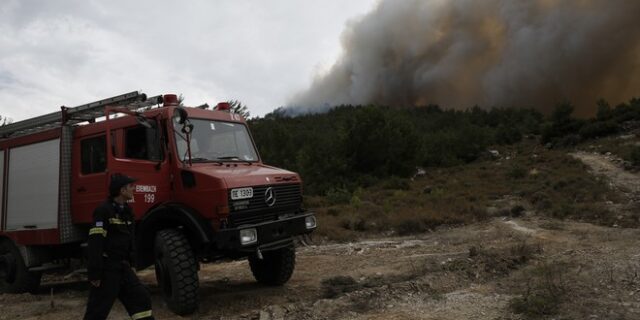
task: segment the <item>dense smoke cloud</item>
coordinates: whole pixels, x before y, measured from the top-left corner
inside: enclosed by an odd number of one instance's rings
[[[439,104],[444,107],[462,109],[474,106],[531,107],[547,112],[558,102],[568,100],[576,104],[579,115],[591,115],[596,107],[596,99],[603,98],[614,104],[640,95],[640,1],[614,0],[530,0],[526,1],[500,0],[382,0],[374,11],[361,19],[350,23],[342,35],[343,55],[326,74],[317,75],[309,89],[295,96],[289,104],[300,110],[320,110],[330,105],[349,104],[379,104],[397,106]]]

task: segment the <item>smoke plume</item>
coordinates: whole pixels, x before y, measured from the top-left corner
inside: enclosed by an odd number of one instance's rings
[[[613,104],[625,101],[640,94],[640,0],[423,0],[382,0],[372,12],[357,21],[349,22],[342,36],[343,54],[327,73],[316,75],[310,88],[294,97],[289,104],[299,111],[319,111],[329,105],[352,104],[373,104],[403,106],[438,104],[446,108],[464,109],[472,106],[531,107],[546,112],[565,99],[575,104],[579,115],[592,115],[599,97]]]

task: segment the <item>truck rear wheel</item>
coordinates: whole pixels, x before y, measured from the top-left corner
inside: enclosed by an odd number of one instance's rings
[[[254,277],[258,282],[268,285],[277,286],[282,285],[290,279],[293,273],[295,265],[295,249],[292,245],[291,246],[272,251],[262,252],[263,259],[253,256],[249,256],[249,264]]]
[[[40,273],[29,272],[17,247],[9,240],[3,239],[5,240],[0,240],[0,292],[15,293],[20,293],[29,292],[33,293],[37,291],[40,285],[41,277]]]
[[[158,284],[161,288],[166,302],[170,310],[179,315],[184,315],[193,313],[196,309],[198,305],[198,299],[197,294],[199,285],[198,278],[197,263],[192,249],[187,239],[183,233],[176,229],[168,229],[159,231],[156,235],[155,244],[155,271]]]

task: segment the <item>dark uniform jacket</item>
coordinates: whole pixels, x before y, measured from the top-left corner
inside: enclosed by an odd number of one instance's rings
[[[134,217],[131,209],[126,203],[121,205],[110,199],[108,199],[94,210],[93,217],[93,224],[89,232],[88,249],[89,253],[88,276],[90,281],[97,280],[101,280],[105,261],[107,259],[115,261],[123,261],[133,265],[134,249]]]

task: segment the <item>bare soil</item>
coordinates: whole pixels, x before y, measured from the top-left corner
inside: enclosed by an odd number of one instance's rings
[[[571,155],[580,160],[591,168],[593,174],[604,176],[609,182],[611,186],[623,193],[633,200],[636,195],[640,195],[640,180],[638,174],[627,171],[623,168],[622,160],[611,154],[605,155],[593,152],[576,152]]]
[[[296,270],[292,279],[283,287],[267,287],[255,283],[246,261],[236,261],[201,266],[200,308],[197,313],[188,317],[177,317],[164,306],[152,269],[137,273],[152,293],[154,315],[159,319],[398,319],[640,319],[640,230],[542,218],[530,211],[523,216],[518,218],[496,218],[480,223],[459,227],[448,227],[409,237],[383,237],[355,242],[305,246],[298,249]],[[0,295],[0,319],[80,319],[84,312],[88,284],[80,277],[57,277],[49,279],[38,294]],[[611,209],[630,208],[640,189],[639,176],[625,171],[596,155],[577,153],[577,157],[626,195],[629,203],[613,204]],[[108,319],[127,319],[126,312],[117,301]],[[519,302],[520,309],[514,307],[515,302]]]
[[[621,196],[622,201],[615,203],[610,201],[606,203],[609,210],[618,214],[617,220],[631,220],[633,224],[637,225],[640,220],[640,176],[638,173],[625,170],[623,160],[612,154],[603,154],[595,152],[586,152],[582,151],[570,154],[574,157],[580,160],[590,168],[591,174],[598,176],[608,182],[610,188],[614,190]]]

